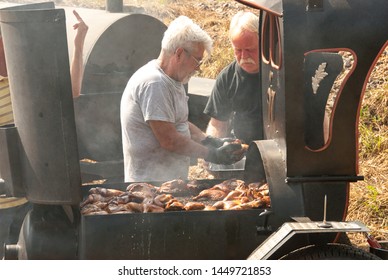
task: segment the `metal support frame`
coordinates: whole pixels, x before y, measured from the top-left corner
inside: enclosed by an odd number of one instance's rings
[[[365,225],[357,221],[352,222],[326,222],[324,226],[322,226],[322,222],[294,222],[284,223],[282,227],[267,238],[264,242],[260,244],[257,248],[248,258],[248,260],[264,260],[268,259],[282,246],[296,234],[324,233],[351,232],[368,232],[369,230]]]

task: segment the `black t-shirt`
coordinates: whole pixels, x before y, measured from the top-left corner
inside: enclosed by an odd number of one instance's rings
[[[204,113],[220,121],[231,121],[231,134],[249,144],[251,141],[263,139],[263,128],[262,103],[260,77],[260,73],[251,74],[246,72],[234,61],[222,70],[217,78],[213,89],[211,95],[205,108]]]

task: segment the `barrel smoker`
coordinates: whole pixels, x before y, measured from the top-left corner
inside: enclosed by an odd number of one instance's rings
[[[65,10],[53,7],[6,9],[0,11],[1,27],[4,39],[16,126],[1,128],[1,173],[10,196],[26,196],[34,208],[26,215],[17,244],[6,244],[6,259],[288,259],[321,257],[334,258],[333,251],[342,259],[378,259],[375,255],[347,244],[341,244],[340,236],[348,232],[365,232],[369,230],[361,223],[345,221],[350,183],[364,178],[358,174],[358,119],[362,97],[368,78],[376,60],[387,44],[387,5],[384,0],[367,1],[359,0],[331,1],[327,0],[243,1],[239,3],[256,8],[260,18],[261,90],[263,94],[265,140],[259,140],[249,144],[243,178],[246,182],[267,181],[270,190],[271,208],[265,209],[214,211],[187,211],[86,216],[80,213],[80,203],[87,195],[89,188],[97,186],[124,190],[130,182],[118,182],[81,186],[82,160],[85,146],[112,134],[110,127],[98,127],[100,119],[111,119],[117,124],[119,118],[118,103],[122,89],[117,82],[126,80],[145,60],[157,57],[159,46],[145,50],[147,42],[158,43],[166,26],[151,17],[137,14],[121,16],[130,20],[126,27],[131,30],[131,48],[124,44],[115,47],[115,53],[125,53],[118,60],[107,64],[113,57],[106,44],[101,49],[96,42],[87,57],[81,100],[72,102]],[[350,54],[354,62],[339,87],[329,113],[325,113],[331,90],[344,68],[343,52]],[[101,162],[120,161],[120,150],[112,151],[101,142],[93,148],[92,157],[101,152]],[[108,27],[100,36],[110,42],[117,36],[125,37],[119,33],[110,32]],[[93,111],[94,117],[84,124],[78,114]],[[104,107],[96,104],[113,105],[108,117]],[[104,90],[93,89],[97,84],[108,85]],[[192,98],[199,103],[203,105],[202,98]],[[86,132],[88,125],[94,126],[92,131]],[[215,185],[220,180],[206,180]],[[199,121],[202,116],[190,116]],[[163,182],[149,182],[156,185]]]

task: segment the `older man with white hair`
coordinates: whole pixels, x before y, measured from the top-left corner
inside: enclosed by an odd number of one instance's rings
[[[186,16],[180,16],[171,22],[162,39],[162,48],[158,58],[149,62],[134,73],[129,80],[122,97],[120,111],[124,161],[125,181],[162,181],[176,179],[187,179],[190,161],[190,157],[197,158],[203,158],[210,162],[222,164],[231,164],[242,158],[241,144],[229,144],[219,147],[205,146],[201,143],[207,136],[197,127],[188,121],[188,99],[184,86],[199,68],[204,58],[205,52],[209,57],[212,49],[212,40],[206,32]]]
[[[259,18],[253,13],[244,11],[240,11],[231,19],[229,34],[230,39],[234,52],[235,60],[223,69],[218,76],[214,87],[205,109],[203,112],[211,117],[206,133],[216,137],[234,137],[239,139],[244,143],[248,144],[252,141],[263,139],[262,93],[261,91],[260,76],[259,41]]]

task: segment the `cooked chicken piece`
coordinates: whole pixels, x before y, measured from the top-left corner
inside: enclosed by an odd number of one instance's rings
[[[262,181],[258,182],[253,182],[248,184],[248,187],[252,189],[258,189],[267,183],[264,182]]]
[[[146,213],[160,212],[164,212],[164,208],[156,205],[154,204],[147,204],[143,205],[144,207],[144,208],[143,212]]]
[[[204,204],[200,202],[187,202],[184,207],[184,208],[186,211],[195,210],[203,210],[205,208],[205,204]]]
[[[103,210],[109,203],[110,202],[97,201],[92,204],[98,207]]]
[[[241,206],[243,205],[233,205],[235,206],[230,206],[232,207],[225,209],[228,210],[246,210]]]
[[[224,201],[229,200],[233,200],[238,198],[245,194],[246,193],[240,190],[235,190],[230,192],[229,192],[225,198],[223,199]]]
[[[260,191],[265,190],[269,190],[269,187],[267,183],[266,183],[261,186],[259,188]]]
[[[261,191],[260,193],[257,189],[250,189],[248,190],[241,196],[244,197],[248,198],[249,201],[253,201],[254,200],[262,197]]]
[[[244,181],[243,180],[235,179],[228,179],[230,180],[223,181],[221,184],[228,187],[230,191],[235,190],[245,190],[247,187]]]
[[[91,188],[89,191],[90,194],[99,194],[105,197],[109,197],[118,196],[124,193],[125,192],[120,190],[114,189],[105,188],[99,187],[95,187],[97,188]]]
[[[95,202],[99,201],[103,202],[107,202],[111,200],[113,198],[109,197],[105,197],[100,194],[91,194],[82,202],[81,202],[80,206],[81,208],[85,206],[87,204],[93,204]]]
[[[126,209],[130,211],[130,212],[139,213],[143,212],[144,210],[143,204],[134,202],[130,202],[128,203],[127,203],[123,205]]]
[[[245,203],[243,203],[240,205],[242,209],[255,209],[262,208],[266,205],[265,204],[261,199],[257,199],[257,200],[250,201]]]
[[[93,215],[106,215],[110,213],[107,212],[102,210],[100,211],[92,212],[84,215],[90,215],[88,216]]]
[[[269,196],[269,190],[261,190],[260,193],[262,196]]]
[[[218,210],[220,210],[224,209],[224,201],[218,201],[212,205],[212,207]]]
[[[133,202],[142,203],[146,197],[141,195],[138,193],[126,192],[121,195],[113,198],[112,198],[111,202],[114,202],[118,204],[125,204],[129,202]]]
[[[219,210],[217,208],[211,205],[206,205],[204,209],[202,210],[207,211],[212,211]]]
[[[231,191],[228,186],[220,184],[217,184],[207,190],[217,190],[225,192],[227,194]]]
[[[110,204],[105,208],[107,212],[111,214],[124,211],[129,213],[133,212],[131,211],[130,210],[126,208],[124,204],[118,204],[112,203]]]
[[[158,195],[153,199],[153,203],[157,205],[157,206],[164,207],[167,203],[169,201],[175,198],[170,194],[161,194],[159,195]]]
[[[210,184],[206,182],[204,182],[197,180],[192,180],[187,183],[187,187],[191,195],[198,195],[202,190],[210,188]]]
[[[86,215],[90,214],[94,212],[98,212],[103,211],[101,208],[96,205],[92,204],[86,204],[85,206],[81,208],[81,214]]]
[[[221,190],[215,189],[208,189],[201,191],[198,196],[193,197],[193,200],[196,201],[202,201],[206,200],[217,201],[224,199],[226,197],[227,193]]]
[[[271,207],[271,203],[270,196],[264,196],[261,198],[262,200],[265,204],[265,208],[269,208]]]
[[[241,204],[241,201],[239,200],[230,200],[226,201],[221,201],[217,202],[214,204],[212,205],[218,209],[229,210],[232,208]]]
[[[189,191],[186,182],[180,179],[175,179],[170,181],[165,182],[159,187],[158,192],[159,193],[164,194],[162,193],[171,194],[176,194],[174,195],[181,194],[187,194]]]
[[[168,202],[167,203],[164,209],[166,210],[164,211],[176,211],[185,210],[184,205],[182,203],[175,199],[173,199]]]
[[[146,183],[133,183],[128,186],[127,186],[126,190],[129,192],[136,194],[136,195],[145,197],[154,196],[157,190],[158,189],[154,186],[150,184]]]

